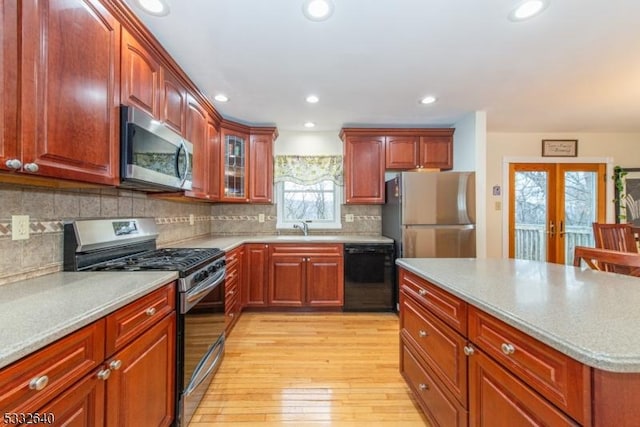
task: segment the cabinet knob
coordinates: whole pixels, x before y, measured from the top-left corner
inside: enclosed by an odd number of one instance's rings
[[[111,370],[107,368],[100,370],[97,374],[97,378],[104,381],[108,379],[111,373]]]
[[[39,171],[39,166],[35,163],[28,163],[24,165],[24,169],[28,172],[33,173],[35,173]]]
[[[423,338],[427,336],[428,335],[426,331],[422,330],[419,330],[418,335]]]
[[[114,360],[109,363],[109,368],[112,370],[119,370],[122,366],[122,361],[120,360]]]
[[[418,291],[419,295],[421,296],[425,296],[427,293],[428,292],[424,289],[420,288]]]
[[[156,311],[155,307],[149,307],[145,312],[147,316],[153,316],[156,312]]]
[[[472,347],[468,345],[463,347],[464,354],[467,356],[471,356],[475,353],[475,349]]]
[[[6,167],[10,169],[15,170],[20,169],[22,166],[22,164],[20,160],[16,159],[10,159],[5,162]]]
[[[418,386],[421,391],[424,391],[429,390],[429,386],[428,385],[424,383],[420,383],[419,386]]]
[[[30,381],[29,385],[29,389],[39,391],[44,389],[48,384],[49,379],[47,375],[42,375],[42,376],[34,378]]]
[[[510,355],[514,353],[515,352],[515,348],[512,344],[508,343],[503,343],[501,346],[502,352],[506,355]]]

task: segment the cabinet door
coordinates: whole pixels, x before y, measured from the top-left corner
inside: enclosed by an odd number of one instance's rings
[[[220,195],[221,183],[220,185],[221,170],[220,133],[218,127],[214,121],[209,117],[207,124],[207,134],[208,164],[207,168],[208,172],[208,188],[209,200],[214,201],[220,200]]]
[[[306,280],[305,267],[305,259],[299,256],[279,255],[271,255],[271,261],[268,302],[272,306],[287,306],[300,307],[304,305],[304,288]]]
[[[104,414],[105,396],[105,381],[97,377],[97,372],[94,372],[78,382],[72,387],[66,391],[45,407],[38,411],[41,414],[55,414],[55,425],[81,427],[100,427],[104,425],[105,418]]]
[[[175,312],[164,318],[130,344],[107,361],[107,366],[116,361],[121,361],[121,368],[112,371],[107,381],[106,400],[106,425],[113,427],[130,427],[145,426],[154,427],[170,425],[174,417],[175,373]]]
[[[250,307],[263,307],[267,305],[268,262],[268,255],[269,245],[265,244],[245,244],[246,256],[246,274],[244,282],[245,289],[242,292],[243,300],[243,304]]]
[[[166,69],[162,69],[162,86],[160,104],[160,119],[169,127],[181,135],[186,136],[185,130],[186,114],[187,96],[186,89],[170,71]]]
[[[118,176],[119,128],[118,106],[120,29],[118,21],[96,0],[36,0],[23,2],[22,108],[23,163],[25,170],[47,176],[115,185]]]
[[[20,160],[17,132],[18,108],[18,59],[17,0],[0,2],[0,89],[2,93],[0,100],[0,170],[6,169],[10,170],[14,169],[6,164],[8,160]]]
[[[209,151],[207,148],[207,126],[208,116],[205,110],[197,101],[194,97],[188,94],[187,101],[186,126],[186,139],[193,144],[192,171],[192,189],[186,193],[192,197],[208,199],[208,159]]]
[[[251,135],[250,162],[251,162],[250,181],[250,196],[251,202],[258,203],[271,203],[273,198],[273,138],[269,135]]]
[[[345,167],[344,171],[345,183],[345,199],[347,204],[382,204],[385,200],[384,191],[385,151],[384,137],[348,137],[345,144]]]
[[[312,256],[306,258],[306,301],[309,306],[321,306],[342,307],[344,299],[343,257],[332,257]]]
[[[414,136],[386,136],[386,169],[412,169],[418,166],[419,142],[418,138]]]
[[[555,407],[515,377],[510,374],[482,352],[476,349],[476,353],[469,358],[469,412],[470,416],[469,425],[473,427],[551,426],[575,426],[579,425],[565,415]]]
[[[453,138],[450,136],[424,136],[420,138],[420,166],[427,168],[452,169],[453,165]]]
[[[160,90],[160,75],[161,71],[159,61],[140,43],[129,33],[123,29],[122,42],[122,102],[126,104],[133,105],[145,111],[151,116],[160,120],[159,108],[160,104],[159,100]]]
[[[243,133],[222,128],[221,135],[223,167],[223,185],[221,197],[221,201],[232,202],[247,202],[249,199],[248,189],[247,170],[249,150],[247,145],[249,140],[248,135]]]

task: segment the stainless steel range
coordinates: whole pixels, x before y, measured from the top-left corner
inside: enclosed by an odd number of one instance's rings
[[[157,229],[153,218],[118,218],[114,219],[93,219],[72,221],[64,224],[64,271],[141,271],[154,270],[177,271],[179,276],[177,300],[178,306],[177,326],[176,424],[186,427],[223,358],[225,342],[224,327],[224,294],[225,264],[224,252],[216,248],[156,248]]]

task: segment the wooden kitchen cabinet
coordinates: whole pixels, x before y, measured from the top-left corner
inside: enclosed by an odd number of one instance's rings
[[[245,253],[245,246],[240,246],[226,253],[226,262],[225,295],[225,331],[228,336],[240,316],[242,309],[242,297],[241,293],[243,288],[244,276],[243,266]]]
[[[194,97],[188,94],[187,97],[186,120],[186,139],[193,145],[192,168],[191,176],[192,186],[191,190],[185,191],[185,196],[203,199],[209,199],[210,197],[208,185],[209,175],[208,171],[210,150],[207,146],[208,142],[208,116],[206,110],[198,102]]]
[[[187,90],[183,85],[168,68],[161,67],[161,75],[160,110],[160,120],[177,133],[184,136],[186,133],[185,129],[187,117],[186,113],[187,109]]]
[[[21,34],[22,46],[20,70],[20,81],[21,155],[11,159],[11,169],[25,174],[112,185],[118,182],[119,122],[120,24],[98,0],[21,1]],[[15,1],[3,2],[3,13],[12,13]],[[10,150],[15,143],[9,141]],[[3,27],[3,32],[11,29]],[[3,36],[3,44],[8,43]]]
[[[273,153],[273,144],[277,134],[275,128],[252,128],[250,132],[250,157],[249,155],[250,169],[249,180],[250,184],[249,189],[250,201],[253,203],[273,203],[273,170],[274,166]]]
[[[435,128],[431,129],[416,129],[394,130],[403,134],[386,136],[386,169],[399,170],[430,168],[445,170],[453,169],[453,137],[454,129],[442,128]]]
[[[386,143],[385,152],[386,158],[385,165],[386,169],[399,169],[403,170],[416,168],[419,163],[420,155],[419,156],[420,150],[419,137],[414,135],[402,136],[390,136],[386,137]]]
[[[219,127],[216,121],[210,116],[208,116],[207,125],[207,147],[208,153],[207,158],[209,163],[206,168],[208,178],[208,192],[210,201],[219,201],[221,197],[221,147]]]
[[[127,31],[123,29],[122,34],[122,85],[121,89],[122,93],[121,97],[123,103],[135,106],[146,112],[152,117],[160,119],[161,68],[160,61],[152,54],[150,50]]]
[[[249,141],[249,134],[243,129],[239,129],[231,123],[223,122],[221,129],[221,136],[222,166],[221,170],[222,176],[222,186],[220,198],[221,202],[249,202],[248,170],[249,160],[248,161],[249,151],[248,147]]]
[[[341,307],[344,301],[343,292],[344,276],[343,249],[342,245],[326,244],[307,245],[289,244],[275,244],[270,246],[270,267],[268,291],[268,305],[272,307],[278,306],[285,307]]]
[[[167,426],[173,423],[175,402],[175,281],[78,330],[0,370],[0,409],[1,413],[25,413],[53,414],[55,425],[73,425],[90,427],[113,426]]]
[[[245,265],[244,270],[246,274],[244,278],[242,296],[243,306],[248,307],[267,307],[267,288],[269,273],[269,244],[245,244]]]
[[[16,0],[0,2],[0,88],[3,94],[0,99],[0,170],[13,170],[7,165],[7,161],[20,159],[18,136],[18,99],[19,95],[18,74],[18,4]]]
[[[344,142],[344,180],[345,202],[349,204],[383,204],[385,200],[384,188],[385,184],[384,176],[385,168],[385,136],[351,136],[347,131],[340,135]]]
[[[435,131],[430,135],[420,137],[420,144],[418,168],[435,168],[443,170],[449,170],[453,168],[453,133],[454,129],[446,129]]]

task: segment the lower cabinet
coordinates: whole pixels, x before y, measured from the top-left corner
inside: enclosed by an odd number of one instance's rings
[[[343,246],[339,244],[321,244],[309,245],[287,244],[275,244],[270,246],[270,260],[268,294],[268,305],[272,307],[342,307],[344,299],[344,275]]]
[[[513,426],[605,426],[592,420],[591,399],[597,392],[592,393],[592,369],[580,363],[472,306],[410,272],[400,269],[399,275],[400,297],[400,370],[433,427],[464,426],[478,427]]]
[[[243,266],[245,249],[243,245],[230,251],[226,255],[226,260],[225,295],[225,331],[228,336],[239,318],[242,308],[241,292],[243,279]]]
[[[244,287],[242,293],[243,305],[247,307],[267,307],[267,287],[269,271],[268,261],[269,259],[269,244],[245,244],[245,263],[244,270],[245,274],[243,283]]]
[[[0,425],[31,424],[45,424],[95,427],[106,426],[148,426],[152,427],[169,426],[174,420],[175,342],[175,282],[147,295],[107,316],[0,370],[0,411],[3,415]]]

